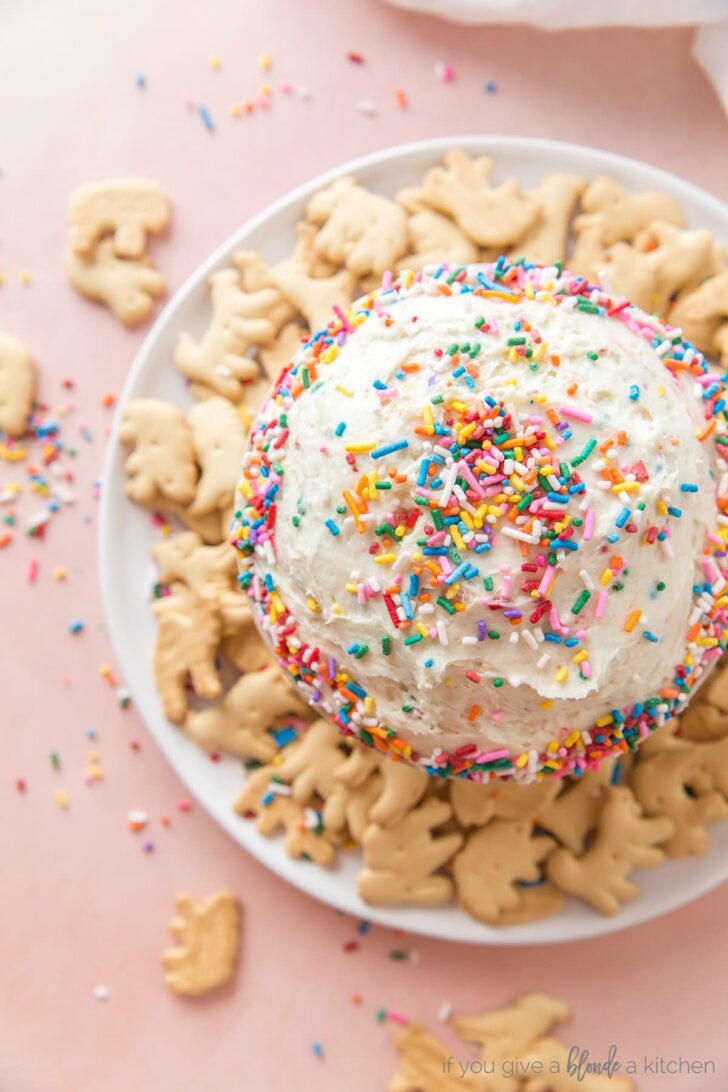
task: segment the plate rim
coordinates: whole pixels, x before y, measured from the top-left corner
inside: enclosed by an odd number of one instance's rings
[[[111,529],[115,507],[121,508],[122,497],[114,497],[109,486],[121,456],[118,432],[124,407],[142,378],[161,335],[202,282],[256,231],[337,178],[417,155],[440,156],[451,147],[461,147],[474,154],[493,154],[496,170],[502,151],[531,152],[535,157],[564,155],[582,162],[585,173],[593,173],[598,158],[600,171],[642,176],[648,186],[664,185],[672,193],[707,206],[714,216],[725,221],[728,235],[728,204],[693,183],[661,167],[595,147],[525,135],[489,134],[467,134],[458,136],[441,136],[388,146],[337,165],[295,187],[260,210],[224,240],[185,278],[152,324],[136,354],[119,395],[103,460],[97,539],[97,574],[107,635],[139,716],[164,758],[207,814],[239,845],[273,873],[308,896],[344,912],[381,925],[449,942],[505,947],[575,943],[643,925],[687,905],[728,881],[728,861],[723,875],[714,876],[695,893],[685,896],[677,888],[674,898],[642,913],[637,902],[631,904],[632,912],[627,922],[623,913],[607,919],[592,911],[580,928],[567,936],[552,932],[549,925],[559,917],[541,919],[535,932],[529,932],[534,923],[516,926],[489,927],[472,919],[456,904],[451,907],[453,917],[468,926],[462,936],[446,934],[425,918],[418,922],[418,907],[375,908],[362,903],[355,891],[337,890],[330,896],[313,889],[307,881],[312,865],[286,858],[282,863],[269,853],[272,841],[251,828],[256,837],[240,837],[249,832],[232,810],[216,810],[187,779],[182,749],[170,744],[155,726],[155,718],[145,699],[132,690],[134,669],[118,630],[112,598]]]

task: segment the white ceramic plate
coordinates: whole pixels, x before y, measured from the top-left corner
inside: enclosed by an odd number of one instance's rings
[[[152,678],[151,657],[155,625],[147,600],[151,577],[149,550],[154,537],[147,514],[133,506],[124,496],[123,454],[116,440],[119,412],[107,454],[101,507],[100,570],[103,600],[112,643],[135,702],[156,742],[187,787],[230,835],[274,872],[309,894],[351,914],[393,927],[451,940],[494,945],[554,943],[597,936],[650,920],[698,897],[728,878],[728,822],[714,828],[709,852],[703,857],[670,862],[637,876],[642,894],[613,918],[604,918],[571,899],[557,917],[496,930],[475,922],[454,906],[438,909],[410,908],[379,910],[368,907],[356,896],[355,877],[361,862],[358,853],[342,854],[340,864],[330,871],[287,857],[280,839],[263,838],[252,823],[235,815],[231,807],[243,781],[240,762],[229,758],[215,765],[164,718]],[[589,178],[605,171],[632,189],[657,189],[673,195],[681,204],[691,226],[709,229],[728,247],[728,207],[687,182],[644,164],[592,149],[542,140],[517,137],[465,137],[430,140],[386,150],[343,165],[295,190],[253,219],[222,245],[194,273],[166,307],[149,334],[131,370],[118,409],[130,398],[159,397],[187,408],[190,399],[172,363],[173,346],[180,330],[201,335],[209,320],[208,273],[228,263],[237,248],[258,249],[271,264],[289,255],[294,241],[294,227],[310,194],[341,174],[354,173],[366,186],[391,197],[403,186],[418,183],[423,173],[452,145],[495,158],[495,181],[516,175],[525,187],[535,184],[543,174],[556,170],[575,172]]]

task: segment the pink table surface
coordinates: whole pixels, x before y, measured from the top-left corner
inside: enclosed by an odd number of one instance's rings
[[[641,1076],[640,1089],[715,1090],[728,1088],[728,1045],[718,1014],[728,1005],[728,888],[653,924],[602,941],[534,950],[470,948],[372,930],[353,953],[342,951],[357,924],[289,888],[246,855],[199,810],[180,815],[176,804],[186,795],[132,710],[122,712],[98,668],[109,659],[95,572],[96,508],[90,486],[100,467],[109,415],[100,397],[119,389],[144,333],[127,333],[107,313],[77,298],[64,280],[61,259],[67,194],[80,181],[113,175],[145,174],[164,183],[175,202],[175,229],[154,251],[173,291],[217,243],[268,202],[317,172],[364,151],[421,137],[474,132],[526,133],[593,144],[671,168],[727,199],[726,117],[689,53],[690,33],[613,31],[554,36],[506,28],[467,31],[360,0],[271,0],[261,3],[94,0],[2,4],[0,48],[0,266],[7,280],[0,292],[0,326],[25,339],[38,357],[42,394],[53,406],[68,398],[60,377],[76,378],[75,403],[94,431],[93,442],[78,441],[77,506],[59,516],[42,544],[19,537],[2,555],[0,650],[4,752],[0,790],[0,865],[4,890],[0,928],[0,1088],[5,1092],[185,1092],[195,1090],[382,1089],[394,1065],[393,1026],[375,1023],[381,1005],[432,1024],[443,999],[470,1012],[505,1003],[521,990],[542,988],[566,999],[576,1011],[566,1037],[599,1054],[616,1042],[620,1056],[713,1059],[719,1074],[703,1077]],[[163,988],[158,963],[176,890],[205,894],[223,885],[234,887],[244,905],[243,959],[234,985],[202,1002],[181,1001]],[[311,102],[277,94],[271,110],[235,121],[227,116],[228,104],[254,95],[262,79],[257,60],[263,50],[273,57],[272,77],[310,86]],[[155,852],[145,854],[126,822],[131,808],[147,810]],[[100,755],[106,779],[89,788],[81,777],[92,745]],[[212,135],[182,103],[186,95],[207,106],[217,127]],[[456,80],[444,86],[433,77],[438,58],[455,66]],[[417,951],[419,958],[402,963],[387,958],[393,947]],[[363,116],[354,105],[362,97],[378,105],[378,117]],[[25,583],[27,559],[41,560],[37,583]],[[402,112],[393,99],[396,87],[406,89],[411,107]],[[69,793],[71,808],[63,813],[53,798],[60,787]],[[24,471],[0,465],[0,487]],[[73,639],[66,627],[80,616],[87,629]],[[348,49],[366,56],[361,67],[345,61]],[[69,570],[64,584],[51,577],[56,564]],[[109,1001],[94,999],[96,985],[109,986]],[[221,55],[221,72],[208,68],[209,53]],[[19,270],[31,271],[32,285],[19,284]],[[28,780],[24,796],[13,787],[17,776]],[[61,754],[61,770],[51,769],[51,751]],[[324,1059],[314,1057],[312,1042],[323,1043]]]

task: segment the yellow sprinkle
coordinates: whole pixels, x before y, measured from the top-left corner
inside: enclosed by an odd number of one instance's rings
[[[463,439],[470,435],[473,431],[474,432],[477,426],[477,422],[474,421],[469,423],[459,431],[459,437]]]
[[[577,730],[575,730],[569,734],[564,741],[564,745],[567,747],[571,747],[580,740],[580,732]]]
[[[332,612],[342,617],[345,613],[341,606],[336,601],[332,601],[331,608]]]
[[[552,754],[558,751],[560,744],[556,741],[551,741],[547,747],[547,751]]]
[[[423,623],[418,623],[417,627],[417,631],[424,637],[429,636],[429,630],[427,626]]]
[[[514,363],[518,361],[518,354],[515,347],[511,347],[508,354],[508,361]]]
[[[18,277],[20,284],[25,286],[29,285],[32,281],[32,276],[29,270],[25,269],[21,269],[19,272]]]
[[[229,108],[229,113],[231,117],[237,118],[241,116],[244,109],[243,104],[239,103],[232,103]]]
[[[451,525],[449,529],[451,533],[454,542],[457,548],[461,550],[465,549],[465,544],[459,531],[456,525]]]
[[[261,52],[259,59],[259,67],[264,71],[268,71],[271,67],[272,61],[270,55],[266,52]]]
[[[448,404],[453,408],[463,413],[468,412],[468,408],[465,404],[458,400],[453,400]]]
[[[53,578],[58,581],[62,581],[66,579],[67,574],[65,569],[59,566],[53,570]]]
[[[660,384],[656,387],[656,389],[658,394],[662,396],[666,395],[665,394],[665,389],[664,385]]]
[[[335,389],[347,397],[352,397],[353,392],[341,384],[337,384]]]
[[[364,442],[345,445],[345,451],[350,453],[361,454],[368,453],[376,448],[376,442]]]
[[[373,714],[376,710],[376,702],[372,696],[368,695],[364,700],[364,705],[365,711],[369,714]]]
[[[699,638],[696,643],[702,647],[716,647],[719,643],[718,639],[714,637],[706,637],[702,638]]]
[[[474,525],[474,521],[472,516],[466,510],[462,510],[459,514],[459,518],[464,522],[469,529],[473,529]]]
[[[588,658],[588,654],[586,650],[582,649],[577,653],[573,656],[573,661],[578,664],[582,662]]]
[[[351,594],[358,595],[358,586],[353,583],[347,583],[345,586],[345,590]]]
[[[535,395],[534,401],[539,404],[544,404],[547,400],[547,396],[543,394]]]
[[[667,507],[666,503],[662,500],[658,500],[656,503],[656,509],[659,515],[664,516],[668,514]]]
[[[618,494],[622,492],[637,492],[640,488],[640,484],[637,480],[633,482],[623,482],[612,486],[612,491]]]
[[[561,683],[565,682],[568,677],[569,672],[567,667],[563,664],[556,673],[555,678],[556,682]]]
[[[528,753],[521,753],[515,761],[516,768],[523,768],[527,764],[528,760]]]
[[[554,701],[551,699],[545,699],[541,704],[542,710],[546,711],[550,709],[554,705]]]
[[[606,714],[597,720],[596,723],[597,727],[605,727],[608,725],[613,723],[613,717],[611,713],[610,714]]]
[[[219,71],[222,65],[219,55],[215,54],[211,54],[208,58],[208,64],[211,69],[215,71]]]
[[[69,798],[66,792],[60,789],[55,792],[54,797],[56,802],[61,809],[64,810],[68,809],[70,802]]]
[[[603,570],[600,579],[600,583],[604,586],[608,585],[611,581],[613,579],[614,573],[612,568],[608,567]]]
[[[395,533],[396,537],[400,539],[404,537],[407,529],[405,525],[398,525],[395,529]]]
[[[389,564],[393,563],[396,559],[396,555],[393,553],[387,553],[389,554],[384,554],[374,557],[374,562],[377,564]]]
[[[427,431],[428,435],[432,435],[434,432],[434,424],[432,410],[430,405],[426,404],[423,410],[423,418]]]

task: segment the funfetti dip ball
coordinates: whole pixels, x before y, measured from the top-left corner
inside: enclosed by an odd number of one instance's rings
[[[725,385],[676,331],[574,274],[499,260],[494,264],[391,278],[306,343],[261,410],[245,456],[233,536],[259,627],[307,699],[355,737],[440,775],[531,779],[544,772],[576,772],[633,747],[681,708],[726,646],[728,483]]]

